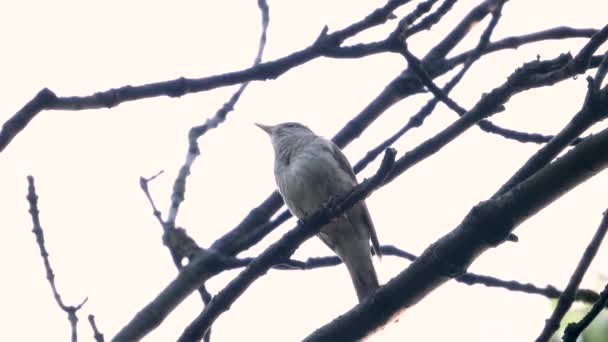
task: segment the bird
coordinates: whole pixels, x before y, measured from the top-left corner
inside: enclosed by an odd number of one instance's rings
[[[344,154],[333,142],[315,134],[312,130],[302,124],[294,122],[285,122],[273,126],[254,123],[270,136],[274,152],[274,175],[280,194],[291,213],[300,220],[311,214],[334,197],[345,194],[358,184],[352,168]],[[368,209],[364,201],[360,201],[344,213],[322,227],[317,235],[345,264],[355,289],[358,300],[362,302],[374,293],[379,286],[379,282],[372,260],[371,250],[379,257],[381,257],[379,241]]]

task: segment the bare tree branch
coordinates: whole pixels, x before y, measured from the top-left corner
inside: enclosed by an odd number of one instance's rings
[[[248,248],[259,241],[270,232],[290,217],[290,213],[286,210],[274,220],[269,222],[270,217],[284,204],[280,196],[276,191],[261,204],[252,210],[237,226],[214,243],[211,248],[227,250],[231,253],[236,253]],[[574,29],[566,27],[560,27],[518,37],[509,37],[488,46],[484,53],[509,48],[516,48],[521,45],[547,39],[562,39],[568,37],[589,37],[600,31],[593,29]],[[387,100],[400,95],[391,89],[398,89],[404,90],[409,79],[405,77],[399,86],[392,88],[390,86],[356,117],[363,123],[367,116],[378,110],[383,110],[389,107],[383,107]],[[497,126],[491,127],[482,120],[479,124],[484,130],[489,129],[523,142],[548,142],[552,137],[535,134],[523,133],[505,129]],[[473,51],[459,55],[446,61],[445,65],[438,67],[438,72],[436,76],[449,70],[459,64],[465,63],[475,53]],[[362,132],[350,128],[352,121],[333,138],[334,142],[342,142],[346,145]],[[433,111],[434,105],[428,105],[410,120],[411,126],[419,126],[424,113]],[[588,66],[593,67],[599,65],[601,57],[593,57]],[[394,135],[394,140],[398,138],[410,129],[407,125]],[[377,149],[376,154],[380,152],[390,145],[386,145],[381,149]],[[411,95],[417,91],[413,87],[409,95]],[[348,140],[338,140],[345,136]],[[359,167],[355,166],[355,170],[359,172]],[[395,80],[390,84],[394,84]]]
[[[595,79],[588,79],[588,90],[585,100],[581,109],[571,120],[566,127],[559,132],[551,141],[540,149],[498,190],[494,196],[499,196],[505,193],[546,165],[560,153],[579,136],[589,128],[598,122],[606,118],[607,113],[605,107],[608,103],[608,93],[600,91],[599,86],[594,86],[598,79],[603,80],[604,75],[600,72],[602,65],[608,65],[608,53],[606,53]]]
[[[562,295],[560,296],[556,306],[550,318],[546,320],[545,325],[535,342],[545,342],[549,340],[559,328],[563,318],[570,308],[575,298],[575,294],[584,276],[595,256],[608,230],[608,211],[605,211],[601,223],[585,251],[569,281],[567,286]]]
[[[47,279],[51,288],[55,300],[58,305],[64,312],[68,314],[68,318],[71,328],[71,342],[77,342],[77,324],[78,320],[77,313],[87,301],[89,298],[85,298],[78,306],[65,305],[56,287],[55,280],[55,276],[50,263],[48,251],[46,250],[43,231],[40,222],[39,215],[39,211],[37,203],[38,198],[35,187],[33,176],[28,176],[28,193],[27,197],[30,207],[29,211],[33,222],[33,229],[32,231],[35,235],[38,246],[42,257]]]
[[[547,298],[559,298],[563,292],[551,285],[547,285],[542,288],[536,285],[512,280],[503,280],[495,277],[467,272],[462,275],[455,278],[456,281],[466,285],[483,285],[487,287],[506,289],[510,291],[543,296]],[[327,256],[325,257],[314,257],[301,261],[291,259],[287,262],[272,267],[278,270],[311,270],[319,268],[332,267],[342,263],[338,256]],[[418,257],[415,255],[391,245],[382,245],[381,249],[383,256],[394,256],[413,261]],[[574,295],[575,300],[587,303],[594,303],[601,297],[597,292],[587,289],[578,289]],[[246,258],[242,260],[245,265],[252,261],[254,258]]]
[[[322,327],[307,337],[305,341],[341,341],[361,339],[381,327],[407,308],[417,303],[436,288],[452,278],[463,274],[471,263],[485,251],[504,240],[518,225],[570,190],[608,167],[608,154],[604,153],[608,146],[608,128],[598,134],[579,144],[562,157],[542,169],[515,188],[501,197],[483,202],[473,208],[458,227],[431,245],[408,268],[379,289],[369,300],[356,306],[330,323]]]
[[[175,222],[180,204],[182,203],[185,197],[186,185],[186,179],[189,174],[193,163],[200,152],[197,140],[209,130],[215,128],[225,120],[227,116],[232,110],[249,84],[249,81],[241,84],[237,90],[223,106],[216,112],[215,116],[208,120],[202,125],[192,127],[189,133],[188,138],[189,146],[187,154],[186,161],[180,170],[178,176],[174,182],[173,191],[171,198],[171,204],[167,219],[164,227],[169,230],[175,226]],[[262,22],[262,28],[259,41],[257,53],[254,60],[253,67],[258,66],[261,62],[266,43],[267,32],[269,23],[269,7],[265,0],[258,0],[258,6],[261,12]]]
[[[82,110],[87,109],[110,108],[114,107],[125,102],[160,96],[179,97],[184,95],[251,81],[274,79],[291,69],[323,55],[324,51],[332,47],[339,46],[343,41],[360,33],[372,27],[385,23],[395,10],[411,0],[389,0],[384,6],[377,9],[363,19],[341,30],[328,34],[324,33],[310,46],[287,56],[246,69],[208,77],[198,78],[186,78],[182,77],[174,80],[157,82],[139,86],[133,86],[129,85],[85,96],[58,97],[51,90],[44,88],[27,104],[3,125],[0,135],[0,153],[10,142],[41,110]]]
[[[97,326],[95,322],[95,319],[94,315],[91,314],[88,316],[88,320],[94,333],[94,336],[93,336],[96,342],[104,342],[104,335],[99,331]]]
[[[565,329],[563,340],[565,342],[576,342],[579,336],[599,314],[606,306],[608,302],[608,283],[604,289],[601,293],[600,296],[589,312],[577,323],[570,323]]]
[[[557,27],[524,35],[507,37],[489,44],[486,50],[486,53],[494,52],[505,49],[516,49],[527,44],[548,40],[558,40],[570,38],[590,38],[600,31],[597,29],[579,29],[567,27]],[[453,57],[449,59],[453,62],[461,63],[468,58],[474,51],[469,51]]]
[[[608,164],[608,155],[602,152],[608,147],[608,129],[579,144],[563,157],[548,165],[502,196],[482,203],[474,208],[457,228],[433,244],[403,272],[380,289],[373,297],[309,336],[308,341],[352,340],[359,339],[378,329],[404,309],[418,302],[434,289],[453,277],[462,274],[471,263],[487,249],[500,243],[522,222],[574,187],[603,170]],[[561,77],[578,72],[581,59],[565,56],[552,61],[528,63],[509,77],[507,83],[488,94],[470,111],[447,129],[398,160],[387,182],[409,167],[407,160],[432,153],[439,148],[438,141],[453,139],[465,123],[458,122],[467,120],[468,127],[483,117],[482,112],[501,103],[518,91],[535,87],[552,84]],[[598,43],[593,37],[579,55],[589,55],[589,46]],[[608,32],[608,25],[602,30]],[[596,36],[606,34],[601,31]]]
[[[396,161],[395,167],[387,179],[388,183],[416,163],[433,154],[477,122],[495,113],[514,95],[529,89],[553,85],[558,82],[583,72],[591,65],[588,60],[583,60],[581,56],[587,56],[589,51],[589,45],[597,45],[597,37],[605,39],[608,35],[608,24],[593,37],[575,58],[570,55],[562,55],[555,59],[547,61],[535,61],[527,63],[512,74],[503,85],[484,95],[481,99],[473,108],[447,128],[432,138],[426,141]]]
[[[160,211],[156,207],[148,191],[148,183],[160,174],[155,175],[149,179],[140,178],[140,185],[151,205],[155,216],[164,230],[163,241],[169,249],[175,265],[179,271],[182,267],[182,261],[183,257],[191,258],[202,249],[187,234],[184,228],[175,228],[175,224],[180,204],[185,200],[186,180],[190,173],[190,169],[200,152],[197,140],[209,130],[218,127],[232,110],[249,84],[249,82],[244,82],[223,106],[217,111],[214,117],[207,119],[205,123],[191,128],[188,137],[188,149],[185,163],[181,168],[175,180],[171,197],[171,204],[167,219],[163,222]],[[254,59],[253,66],[260,65],[267,40],[267,32],[270,18],[268,5],[266,0],[257,0],[261,15],[262,27],[258,45],[258,50]],[[199,287],[198,291],[205,305],[209,303],[211,297],[203,284]],[[206,342],[210,341],[210,328],[204,336]]]

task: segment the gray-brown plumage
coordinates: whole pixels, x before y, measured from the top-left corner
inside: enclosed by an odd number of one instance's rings
[[[292,214],[301,219],[317,210],[331,198],[345,193],[353,188],[357,183],[354,173],[347,159],[337,146],[330,141],[316,135],[307,127],[298,123],[283,123],[273,126],[255,124],[270,135],[275,155],[274,171],[276,183],[285,202]],[[372,219],[363,200],[322,228],[317,236],[338,255],[347,267],[360,302],[365,299],[378,288],[379,284],[370,253],[370,238],[375,254],[380,256],[379,244]]]

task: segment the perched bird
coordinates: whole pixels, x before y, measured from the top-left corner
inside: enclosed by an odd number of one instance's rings
[[[341,150],[332,142],[315,134],[307,127],[301,124],[289,122],[271,126],[255,124],[269,134],[274,150],[274,173],[276,182],[285,203],[293,215],[300,219],[312,213],[333,197],[344,194],[358,184],[351,166]],[[360,303],[378,288],[379,284],[370,253],[370,238],[375,254],[380,257],[379,243],[371,217],[365,203],[361,201],[343,214],[321,228],[318,237],[337,254],[347,267]]]

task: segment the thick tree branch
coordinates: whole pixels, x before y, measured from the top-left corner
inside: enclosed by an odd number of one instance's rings
[[[431,291],[452,277],[460,275],[482,252],[504,240],[516,226],[577,185],[601,171],[608,165],[608,155],[600,152],[608,147],[608,129],[581,143],[563,157],[550,164],[504,195],[476,206],[456,229],[433,244],[407,269],[382,288],[371,300],[363,303],[307,338],[312,341],[351,340],[362,338],[382,326],[402,310],[416,303]],[[516,93],[534,87],[550,85],[562,77],[570,77],[580,71],[581,59],[564,55],[552,61],[528,63],[511,75],[505,84],[483,97],[477,105],[449,127],[398,160],[387,180],[389,182],[414,164],[414,160],[420,160],[432,154],[503,103]],[[607,25],[581,51],[579,55],[590,55],[588,46],[598,43],[596,37],[608,31]]]
[[[417,303],[436,288],[452,278],[463,274],[473,261],[489,248],[504,240],[516,227],[570,190],[608,167],[608,129],[606,129],[576,146],[565,155],[547,166],[504,195],[481,203],[472,209],[459,226],[427,248],[409,267],[382,287],[368,300],[308,336],[305,341],[339,341],[356,340],[367,336],[397,316],[400,312]]]
[[[608,65],[608,51],[604,57],[595,79],[588,78],[588,90],[584,102],[580,111],[574,115],[570,122],[548,143],[541,148],[498,190],[494,196],[499,196],[510,190],[522,181],[546,165],[552,160],[577,138],[590,127],[606,118],[608,114],[608,93],[599,89],[599,86],[595,86],[598,80],[602,81],[605,75],[601,75],[601,67]]]

